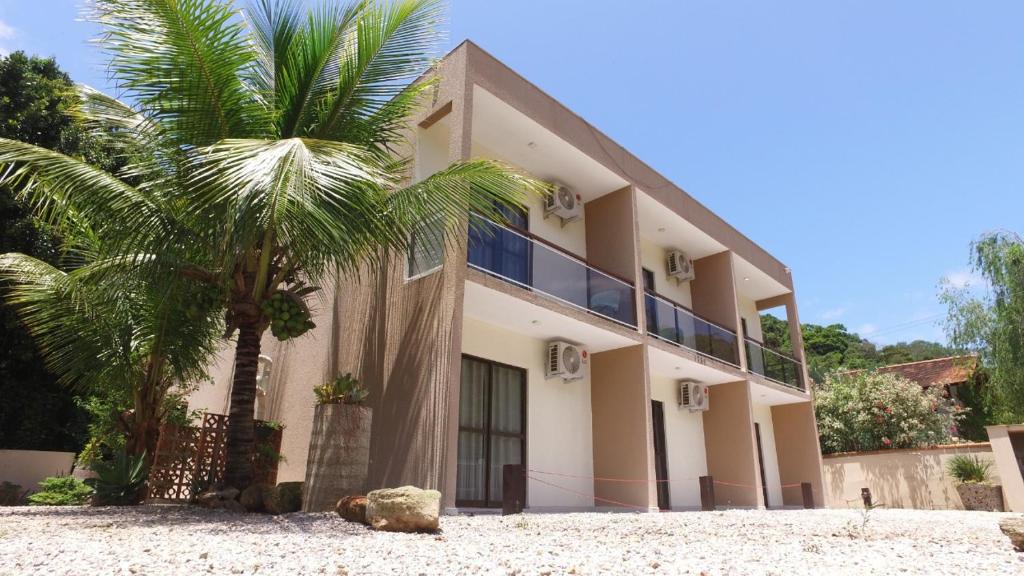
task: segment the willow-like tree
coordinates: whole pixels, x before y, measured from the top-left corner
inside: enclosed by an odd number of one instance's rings
[[[543,185],[499,163],[482,160],[460,161],[416,183],[409,182],[410,158],[403,157],[410,119],[434,84],[418,80],[434,62],[445,7],[436,0],[326,4],[308,11],[297,2],[264,0],[240,10],[231,2],[208,0],[95,0],[88,16],[103,28],[99,43],[109,56],[109,69],[125,101],[90,92],[80,113],[109,144],[144,148],[148,153],[115,178],[72,158],[10,140],[0,141],[0,163],[9,168],[8,177],[29,180],[23,199],[42,210],[52,222],[71,212],[102,236],[109,266],[158,277],[185,278],[210,290],[223,304],[228,335],[237,333],[228,436],[226,482],[240,488],[251,483],[257,362],[262,335],[270,328],[280,338],[295,337],[307,328],[304,300],[335,274],[351,274],[406,250],[411,234],[426,222],[440,222],[447,241],[464,233],[469,210],[501,220],[496,205],[520,205],[527,194],[543,192]]]

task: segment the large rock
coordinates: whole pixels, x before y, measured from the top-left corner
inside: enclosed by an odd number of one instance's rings
[[[366,517],[369,524],[375,529],[388,531],[405,532],[437,531],[439,525],[440,503],[440,492],[433,490],[424,490],[411,486],[405,486],[399,488],[375,490],[367,495]]]
[[[1000,521],[999,525],[1004,534],[1009,538],[1011,543],[1018,552],[1024,552],[1024,517],[1019,517],[1015,518],[1005,518]]]
[[[252,484],[240,493],[239,501],[244,508],[250,512],[261,512],[264,508],[264,493],[270,487],[260,484]]]
[[[345,520],[367,524],[367,518],[366,514],[367,508],[367,496],[347,496],[338,501],[336,508],[336,512]]]
[[[264,491],[264,497],[263,502],[265,510],[272,514],[281,514],[300,511],[302,503],[302,496],[303,482],[283,482],[274,487],[271,487]]]
[[[1002,490],[1000,485],[995,485],[984,483],[962,483],[956,485],[956,489],[963,505],[965,510],[984,511],[1004,511]]]

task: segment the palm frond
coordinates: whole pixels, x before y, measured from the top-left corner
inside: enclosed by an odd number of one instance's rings
[[[394,2],[378,2],[361,13],[356,24],[355,36],[347,43],[341,56],[336,90],[322,100],[312,133],[314,137],[324,139],[339,139],[345,125],[354,120],[371,117],[404,91],[407,85],[425,72],[434,62],[433,56],[442,37],[439,26],[443,19],[444,4],[437,0],[398,0]]]
[[[269,113],[243,80],[253,63],[255,56],[238,13],[231,4],[206,0],[95,0],[87,18],[101,25],[103,32],[98,42],[110,56],[109,69],[118,86],[183,146],[202,146],[224,138],[268,134],[271,127]]]

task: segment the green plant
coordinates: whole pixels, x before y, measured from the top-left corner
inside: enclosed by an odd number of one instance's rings
[[[945,397],[941,385],[924,389],[918,384],[898,375],[873,372],[868,371],[854,374],[832,374],[820,385],[815,395],[815,407],[822,450],[825,453],[920,447],[950,442],[958,421],[963,418],[965,411]]]
[[[368,396],[368,392],[350,372],[336,378],[332,381],[315,387],[314,391],[319,405],[330,404],[362,404]]]
[[[960,483],[986,483],[989,479],[991,466],[991,462],[983,461],[975,455],[956,455],[950,459],[947,465],[947,469],[950,475]]]
[[[139,456],[131,455],[124,451],[118,451],[112,459],[94,464],[92,468],[97,477],[87,480],[95,491],[94,505],[132,505],[137,504],[141,501],[143,496],[142,491],[148,475],[145,454]]]
[[[74,505],[81,505],[86,504],[94,490],[81,481],[70,476],[47,477],[39,483],[41,490],[29,496],[28,501],[30,505],[47,505],[51,506]]]

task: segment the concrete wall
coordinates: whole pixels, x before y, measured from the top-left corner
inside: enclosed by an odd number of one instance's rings
[[[750,396],[750,384],[746,381],[715,385],[709,388],[709,410],[703,412],[703,423],[708,473],[719,483],[715,485],[716,505],[730,507],[758,507],[763,505],[757,464]]]
[[[825,487],[823,479],[821,453],[812,401],[791,404],[772,406],[771,411],[776,453],[779,464],[779,473],[781,485],[788,487],[782,489],[784,506],[801,506],[803,502],[801,488],[794,485],[806,482],[811,482],[816,507],[825,506]]]
[[[21,490],[30,490],[34,492],[40,490],[38,483],[47,477],[62,475],[71,475],[75,454],[71,452],[41,451],[25,450],[0,450],[0,482],[8,482],[21,486]]]
[[[763,404],[752,403],[752,414],[755,423],[759,424],[761,436],[762,450],[764,458],[765,482],[768,492],[768,500],[765,504],[766,507],[779,507],[783,505],[783,497],[780,478],[779,462],[777,457],[776,444],[771,407]]]
[[[740,315],[746,322],[748,333],[746,335],[760,342],[764,341],[760,319],[760,315],[755,302],[741,294],[737,294],[738,306],[738,311]]]
[[[1005,504],[1008,511],[1024,512],[1024,424],[1016,425],[998,425],[986,427],[993,452],[993,457],[1002,480]]]
[[[634,279],[636,274],[636,252],[634,242],[635,213],[633,201],[633,191],[629,186],[585,203],[586,245],[588,263],[626,279]]]
[[[698,509],[700,505],[699,477],[707,475],[707,465],[702,413],[678,407],[678,384],[676,379],[652,376],[651,381],[651,389],[652,399],[663,402],[670,487],[670,504],[673,509]]]
[[[546,342],[511,332],[475,319],[464,318],[462,334],[462,353],[526,369],[527,373],[527,445],[526,460],[528,468],[567,475],[572,477],[533,474],[549,483],[565,488],[561,489],[531,479],[527,486],[527,506],[532,509],[557,508],[591,508],[593,504],[593,459],[590,376],[568,383],[560,378],[545,380]]]
[[[596,500],[595,505],[602,507],[617,506],[610,500],[639,508],[657,509],[657,496],[654,481],[654,470],[650,394],[647,388],[646,361],[643,346],[635,346],[593,354],[591,358],[593,441],[593,477],[638,480],[637,482],[620,482],[594,481],[594,495],[603,500]]]
[[[971,454],[993,463],[991,481],[999,485],[1001,481],[989,443],[922,449],[893,450],[823,456],[827,499],[825,504],[831,508],[862,508],[861,488],[870,488],[875,503],[891,508],[936,509],[963,509],[955,488],[955,482],[946,471],[949,460],[957,454]]]

